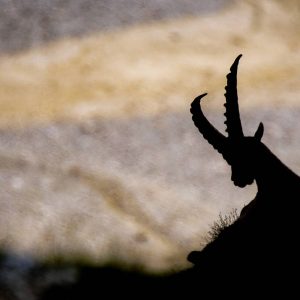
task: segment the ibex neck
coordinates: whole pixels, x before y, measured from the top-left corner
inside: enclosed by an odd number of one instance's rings
[[[291,186],[297,186],[299,183],[299,177],[291,170],[285,165],[264,145],[264,150],[262,154],[258,160],[256,180],[257,185],[258,189],[258,194],[266,193],[275,195],[278,194],[285,193],[287,189]]]

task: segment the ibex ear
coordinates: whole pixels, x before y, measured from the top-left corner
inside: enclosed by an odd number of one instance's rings
[[[264,126],[262,122],[261,121],[256,132],[254,135],[254,138],[258,140],[259,141],[260,141],[263,135],[264,131]]]

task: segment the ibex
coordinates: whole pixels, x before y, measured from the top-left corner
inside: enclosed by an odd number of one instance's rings
[[[277,158],[261,141],[265,127],[260,123],[253,137],[244,136],[239,113],[237,86],[237,69],[241,55],[239,55],[233,63],[227,76],[225,112],[227,137],[221,133],[207,120],[202,111],[200,102],[206,93],[199,96],[192,102],[190,111],[195,125],[203,136],[223,157],[231,167],[232,173],[231,178],[235,185],[242,188],[256,181],[258,191],[255,199],[242,209],[240,216],[235,223],[222,231],[216,240],[211,242],[201,251],[192,251],[187,259],[197,265],[210,258],[215,265],[217,256],[223,261],[227,259],[230,261],[241,256],[248,259],[252,256],[250,267],[259,258],[259,264],[267,261],[268,254],[272,253],[277,256],[276,260],[280,262],[280,257],[289,255],[295,248],[295,240],[288,239],[291,237],[295,238],[299,236],[299,219],[300,183],[300,178]]]

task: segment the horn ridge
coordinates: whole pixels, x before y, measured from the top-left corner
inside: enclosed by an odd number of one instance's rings
[[[237,84],[237,72],[239,61],[242,56],[241,53],[235,60],[230,68],[230,73],[227,74],[227,84],[225,87],[225,97],[226,101],[224,105],[226,110],[225,115],[226,119],[224,123],[226,126],[226,130],[230,139],[238,139],[244,136],[243,134],[241,121],[240,116],[238,103]]]
[[[193,102],[192,101],[190,111],[192,114],[192,119],[195,125],[203,136],[218,152],[222,154],[225,159],[227,158],[227,138],[216,129],[207,119],[204,115],[202,111],[200,102],[203,97],[207,95],[207,93],[205,93],[195,98]]]

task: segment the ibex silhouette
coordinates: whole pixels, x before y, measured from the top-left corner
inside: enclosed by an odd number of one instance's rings
[[[232,180],[236,186],[243,187],[256,182],[258,190],[255,199],[242,209],[240,216],[235,223],[223,230],[215,240],[210,242],[202,251],[192,251],[187,259],[195,264],[207,264],[211,265],[226,264],[244,256],[242,265],[245,266],[245,257],[248,263],[248,267],[259,268],[263,265],[270,267],[274,261],[269,257],[271,253],[276,256],[276,265],[283,265],[288,255],[292,262],[297,255],[292,257],[292,253],[295,249],[295,237],[299,235],[299,213],[300,187],[300,178],[277,158],[261,141],[265,127],[260,123],[256,132],[253,137],[246,137],[243,133],[239,112],[237,88],[237,69],[241,55],[239,55],[233,63],[227,76],[225,112],[227,137],[214,128],[204,115],[201,109],[200,101],[206,94],[199,95],[192,103],[190,111],[195,125],[203,136],[223,157],[231,167],[232,173]]]
[[[225,112],[228,137],[226,137],[210,124],[204,115],[201,109],[200,101],[206,94],[199,95],[192,103],[191,108],[192,118],[196,127],[197,127],[204,137],[215,149],[222,154],[224,158],[231,167],[232,171],[232,180],[236,186],[243,187],[256,181],[258,191],[257,197],[264,199],[263,202],[267,205],[276,205],[276,198],[280,201],[279,205],[283,207],[282,198],[277,197],[280,195],[284,196],[300,190],[300,178],[277,158],[261,141],[263,135],[264,129],[263,123],[260,123],[258,128],[253,137],[245,137],[243,133],[239,112],[237,89],[237,70],[239,61],[242,55],[239,55],[235,60],[230,69],[231,72],[227,75],[227,83],[225,96],[226,100],[225,107],[227,112]],[[268,198],[273,203],[267,203]],[[242,212],[244,215],[247,207]]]

